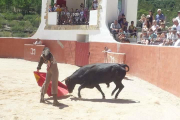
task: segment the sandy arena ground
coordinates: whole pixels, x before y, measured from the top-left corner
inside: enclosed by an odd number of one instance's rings
[[[78,87],[77,85],[71,97],[70,95],[69,95],[58,100],[63,104],[61,106],[57,107],[52,106],[52,100],[46,94],[46,104],[39,103],[40,97],[40,88],[37,84],[33,72],[37,66],[37,62],[32,62],[19,59],[0,59],[0,120],[180,120],[180,99],[171,94],[160,89],[151,84],[132,76],[128,76],[129,80],[122,80],[125,87],[119,95],[119,99],[114,100],[114,96],[111,98],[111,93],[115,86],[112,82],[109,89],[103,83],[101,87],[104,92],[106,96],[105,100],[101,100],[102,96],[96,89],[83,89],[81,93],[82,99],[77,99],[77,91]],[[60,82],[62,80],[74,72],[78,67],[72,65],[64,64],[58,64],[60,74],[59,78]],[[41,71],[46,72],[46,65],[43,66]]]

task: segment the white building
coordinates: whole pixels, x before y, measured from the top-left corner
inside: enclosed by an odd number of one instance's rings
[[[42,10],[41,23],[38,30],[32,38],[37,39],[35,38],[39,38],[45,40],[67,40],[71,41],[92,42],[116,42],[109,31],[109,26],[113,21],[118,19],[118,16],[122,14],[123,12],[126,16],[126,18],[130,25],[131,20],[132,22],[133,20],[135,24],[137,20],[137,14],[138,0],[98,0],[99,4],[98,10],[91,10],[90,13],[90,20],[89,25],[57,25],[57,13],[55,12],[48,12],[48,9],[51,2],[51,0],[42,0]],[[73,9],[79,8],[81,2],[85,4],[87,0],[57,0],[57,4],[59,2],[66,2],[66,6],[70,9],[71,8],[75,8]]]

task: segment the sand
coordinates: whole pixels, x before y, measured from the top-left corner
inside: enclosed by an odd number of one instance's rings
[[[115,87],[114,83],[110,83],[110,88],[107,88],[105,84],[100,85],[102,89],[106,96],[105,100],[101,99],[102,97],[100,93],[95,89],[84,89],[81,91],[82,99],[77,99],[77,94],[78,84],[72,94],[61,98],[59,100],[63,105],[56,107],[52,106],[52,98],[49,98],[46,94],[46,104],[39,103],[40,97],[40,88],[37,84],[32,71],[36,70],[37,62],[33,62],[27,61],[20,59],[2,59],[1,57],[0,62],[0,120],[65,120],[180,120],[180,98],[177,97],[149,83],[138,78],[132,76],[128,76],[129,80],[122,80],[125,87],[119,95],[118,99],[116,100],[111,96],[111,92]],[[59,80],[62,80],[73,73],[78,67],[73,65],[63,64],[58,64],[59,72],[60,73]],[[46,72],[46,65],[43,65],[41,72]]]

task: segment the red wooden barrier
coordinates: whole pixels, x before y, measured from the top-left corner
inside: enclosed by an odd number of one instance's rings
[[[83,66],[89,64],[89,43],[84,43],[76,42],[76,46],[75,61],[75,65],[79,66]]]
[[[25,44],[24,47],[24,59],[26,60],[33,61],[37,61],[35,62],[39,61],[41,54],[45,46],[43,45],[37,45],[29,44]]]

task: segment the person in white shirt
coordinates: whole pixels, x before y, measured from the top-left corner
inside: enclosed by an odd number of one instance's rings
[[[121,29],[120,25],[116,19],[111,25],[110,27],[111,31],[111,32],[113,35],[114,39],[116,39],[115,33],[116,34],[118,34],[120,27]]]
[[[32,43],[35,45],[42,45],[42,43],[40,39],[38,38],[36,42]]]
[[[98,6],[98,1],[97,0],[93,0],[92,2],[93,8],[93,10],[96,10]]]
[[[175,18],[177,19],[179,24],[180,24],[180,11],[178,11],[178,16]]]
[[[156,32],[159,27],[157,24],[156,20],[153,20],[153,24],[151,28],[153,31],[154,32]]]
[[[171,35],[171,39],[173,44],[172,43],[173,47],[175,43],[178,39],[178,36],[176,27],[172,27],[171,31],[172,31]]]
[[[177,33],[180,37],[180,24],[179,24],[177,19],[174,18],[173,21],[173,25],[174,23],[173,27],[176,27]]]

